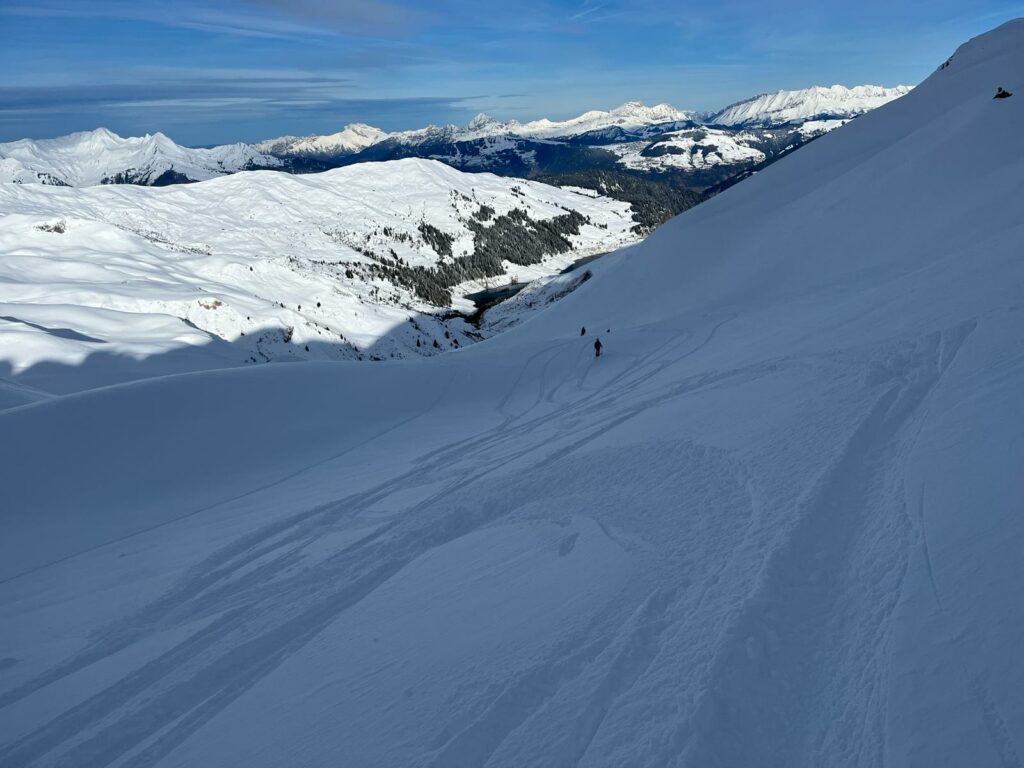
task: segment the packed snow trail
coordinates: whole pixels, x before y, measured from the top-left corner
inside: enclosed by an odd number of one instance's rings
[[[535,319],[473,348],[414,363],[284,365],[167,377],[44,400],[0,413],[4,500],[0,568],[0,764],[16,766],[865,766],[1024,766],[1024,665],[1022,466],[1024,462],[1024,264],[1021,260],[1024,102],[991,100],[991,81],[1017,91],[1024,66],[1024,22],[1014,22],[971,42],[911,94],[840,129],[669,224],[629,254],[603,258],[590,280]],[[591,346],[598,332],[605,346],[599,361]]]

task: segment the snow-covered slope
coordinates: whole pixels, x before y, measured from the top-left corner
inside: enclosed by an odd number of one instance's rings
[[[712,128],[701,127],[666,134],[651,142],[635,142],[615,145],[612,150],[621,157],[619,162],[632,169],[651,170],[661,170],[676,169],[688,171],[698,171],[724,165],[739,166],[763,162],[767,157],[763,148],[764,137],[757,133],[744,131],[733,132]]]
[[[345,125],[343,130],[335,134],[300,137],[288,136],[262,141],[252,145],[257,151],[280,157],[299,157],[332,158],[356,153],[369,146],[385,139],[389,134],[377,128],[361,123]]]
[[[891,88],[871,85],[863,85],[850,88],[839,85],[828,87],[817,86],[805,89],[789,91],[783,90],[756,96],[729,106],[709,118],[709,124],[724,126],[758,126],[769,127],[800,123],[811,120],[850,118],[862,114],[909,93],[913,86],[899,85]]]
[[[6,765],[263,766],[786,766],[1016,766],[1024,743],[1024,607],[1022,488],[1024,387],[1022,218],[1024,97],[992,100],[995,86],[1024,90],[1024,20],[972,41],[915,91],[829,134],[671,222],[629,252],[597,261],[590,280],[526,324],[459,352],[417,361],[269,366],[165,378],[54,399],[0,413],[4,513],[0,521],[0,761]],[[606,353],[595,360],[590,345],[599,332]]]
[[[695,120],[695,113],[679,110],[665,103],[648,107],[640,102],[632,101],[610,110],[594,110],[564,121],[554,121],[543,119],[522,123],[514,121],[499,123],[479,115],[475,122],[481,127],[487,125],[500,128],[515,135],[538,138],[562,138],[615,128],[631,132],[658,125]]]
[[[409,160],[355,166],[315,175],[297,176],[274,172],[243,173],[203,183],[159,189],[124,186],[74,188],[0,185],[0,374],[61,391],[174,370],[235,365],[266,360],[383,357],[433,353],[472,340],[472,327],[419,316],[449,304],[446,289],[461,280],[477,280],[465,288],[555,273],[576,258],[613,249],[637,238],[629,205],[531,182],[465,174],[433,161]],[[443,263],[455,280],[429,279]],[[557,220],[566,223],[558,236],[543,227]],[[529,236],[538,226],[544,238]]]
[[[86,186],[109,183],[127,183],[149,185],[203,180],[255,167],[274,167],[281,164],[279,160],[242,143],[203,149],[183,148],[161,133],[137,137],[123,138],[103,128],[91,131],[75,133],[55,139],[43,140],[25,139],[0,145],[0,182],[59,184],[73,186]]]

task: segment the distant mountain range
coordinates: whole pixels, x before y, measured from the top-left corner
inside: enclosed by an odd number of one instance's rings
[[[180,146],[161,133],[124,139],[103,128],[39,142],[27,139],[0,145],[0,181],[84,186],[108,183],[155,185],[202,180],[242,170],[269,168],[298,171],[319,170],[355,162],[416,157],[435,158],[462,170],[495,172],[503,175],[528,176],[596,169],[692,175],[693,187],[721,180],[707,177],[709,169],[733,169],[760,163],[789,146],[821,133],[908,92],[911,87],[835,86],[761,94],[711,114],[681,110],[664,103],[649,107],[633,101],[611,110],[594,110],[568,120],[501,121],[481,113],[466,126],[435,126],[390,133],[365,124],[349,124],[337,133],[323,136],[286,136],[249,144],[235,144],[197,150]]]
[[[367,147],[386,139],[389,134],[377,128],[359,123],[347,125],[342,131],[331,135],[298,137],[294,136],[286,136],[259,142],[253,145],[257,151],[279,157],[291,157],[327,159],[356,153]]]
[[[240,143],[204,149],[182,147],[161,133],[137,137],[123,138],[104,128],[46,140],[25,139],[0,145],[0,182],[37,183],[70,186],[90,186],[100,184],[123,183],[151,186],[159,186],[190,181],[199,181],[254,168],[281,168],[283,160],[260,152],[251,145]]]
[[[27,139],[0,145],[0,182],[81,186],[122,183],[153,186],[200,181],[245,170],[273,169],[295,173],[316,172],[354,164],[413,158],[437,160],[465,172],[486,172],[587,189],[631,204],[639,229],[649,229],[724,187],[853,118],[908,92],[910,87],[858,86],[850,89],[839,85],[758,95],[714,113],[680,110],[668,104],[649,106],[632,101],[610,110],[594,110],[567,120],[501,121],[481,113],[465,126],[434,126],[390,133],[365,124],[349,124],[333,135],[275,138],[255,143],[199,148],[182,147],[161,133],[124,139],[103,128],[39,142]]]

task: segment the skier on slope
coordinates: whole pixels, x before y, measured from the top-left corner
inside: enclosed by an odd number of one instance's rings
[[[580,336],[584,336],[586,334],[586,330],[585,326],[583,327],[581,327],[581,329]]]
[[[595,357],[601,357],[602,344],[599,338],[595,340],[594,345],[595,353]]]

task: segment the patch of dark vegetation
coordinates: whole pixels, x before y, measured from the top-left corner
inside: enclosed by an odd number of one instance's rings
[[[139,174],[133,169],[119,172],[111,176],[104,177],[100,183],[105,185],[118,184],[146,184],[146,177]]]
[[[150,182],[150,186],[169,186],[172,184],[188,184],[193,183],[196,179],[191,179],[182,173],[179,173],[172,168],[169,168]]]
[[[596,170],[582,170],[573,172],[536,177],[535,180],[559,186],[574,186],[593,190],[604,196],[630,203],[632,207],[636,233],[645,234],[663,222],[696,205],[704,199],[703,193],[684,184],[681,179],[668,175],[662,180],[620,171]]]
[[[495,209],[485,204],[480,204],[479,209],[472,214],[473,218],[479,221],[484,222],[489,221],[495,214]]]
[[[171,169],[168,169],[150,182],[150,186],[158,187],[169,186],[177,184],[193,183],[194,181],[185,175]]]
[[[53,233],[62,234],[66,232],[66,222],[62,219],[55,222],[50,222],[38,225],[37,225],[36,229],[41,231]]]
[[[451,241],[447,241],[449,253],[435,267],[410,266],[401,260],[385,256],[372,256],[371,275],[385,279],[414,291],[422,299],[438,307],[450,306],[452,298],[451,288],[463,282],[499,276],[505,273],[504,262],[525,266],[540,263],[545,256],[572,251],[572,244],[566,236],[578,234],[582,225],[589,223],[589,218],[574,210],[547,220],[534,220],[524,210],[516,208],[505,215],[494,216],[492,225],[488,226],[473,218],[466,223],[474,235],[473,252],[465,256],[451,257]]]
[[[56,186],[69,187],[70,185],[63,180],[51,174],[43,172],[38,173],[40,181],[44,184],[52,186]],[[15,181],[15,183],[23,183],[19,181]]]
[[[135,169],[131,168],[103,178],[100,184],[109,185],[117,184],[151,186],[167,186],[192,183],[196,181],[187,176],[172,169],[168,169],[153,179],[150,172],[141,173]]]
[[[618,158],[611,152],[597,147],[510,136],[503,137],[504,146],[497,150],[492,139],[459,139],[450,129],[440,129],[433,136],[413,144],[396,139],[387,139],[364,149],[358,153],[337,159],[338,164],[347,165],[370,161],[384,161],[415,157],[436,159],[452,167],[468,172],[489,172],[504,176],[526,177],[538,173],[558,173],[584,168],[614,168]]]
[[[452,245],[454,242],[454,237],[431,224],[425,221],[420,221],[418,228],[419,233],[426,243],[440,256],[452,257]]]
[[[282,164],[278,166],[261,166],[257,164],[250,164],[245,170],[267,170],[280,171],[297,174],[319,173],[336,168],[341,164],[338,160],[331,158],[301,157],[278,157]]]

